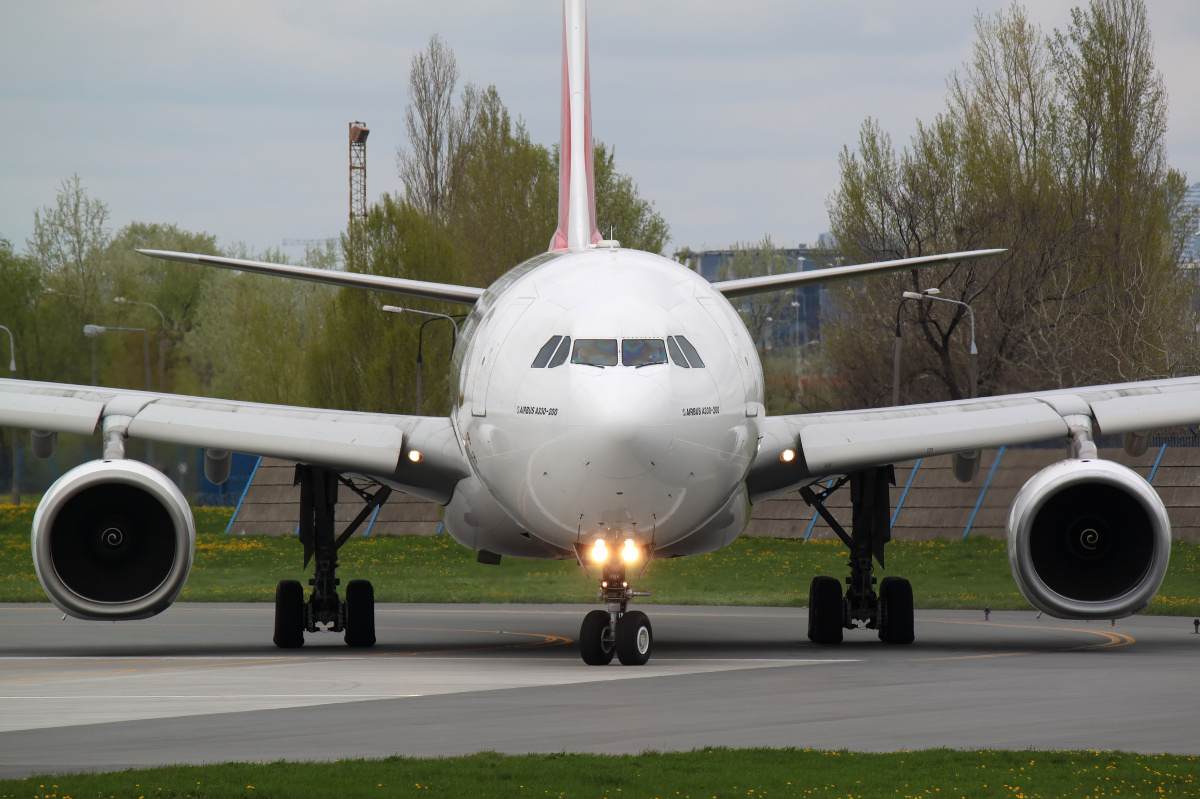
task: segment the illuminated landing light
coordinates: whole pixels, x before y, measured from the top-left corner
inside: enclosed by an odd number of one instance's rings
[[[638,549],[632,539],[626,539],[622,553],[622,556],[625,561],[631,563],[637,560],[640,554]]]
[[[795,451],[791,449],[785,449],[780,456],[780,460],[785,463],[789,463],[793,461],[795,457]]]
[[[608,559],[608,554],[606,544],[603,538],[598,538],[595,543],[592,553],[592,559],[597,563],[605,563]]]
[[[420,451],[414,450],[410,450],[408,454],[408,458],[411,462],[415,463],[419,463],[423,461],[423,455]]]

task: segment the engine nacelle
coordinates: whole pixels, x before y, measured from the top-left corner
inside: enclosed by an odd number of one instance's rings
[[[142,619],[164,611],[177,598],[187,579],[194,557],[196,533],[193,516],[181,491],[164,474],[141,462],[123,459],[92,461],[69,471],[55,482],[45,494],[35,513],[32,529],[32,549],[35,568],[44,591],[60,610],[77,618],[92,620]]]
[[[1041,470],[1022,487],[1011,508],[1007,524],[1009,560],[1015,580],[1026,599],[1039,610],[1056,617],[1075,619],[1115,619],[1131,615],[1152,601],[1166,573],[1171,545],[1170,525],[1164,504],[1146,480],[1131,470],[1108,460],[1065,460]]]

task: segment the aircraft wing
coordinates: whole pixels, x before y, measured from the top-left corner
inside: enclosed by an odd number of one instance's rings
[[[1070,426],[1089,426],[1093,435],[1118,435],[1200,423],[1200,377],[1188,377],[876,409],[767,417],[758,450],[747,480],[753,502],[795,489],[820,478],[921,457],[1067,438]],[[789,448],[796,454],[788,463],[780,457]]]
[[[712,286],[728,298],[787,289],[809,284],[819,284],[941,264],[953,263],[974,260],[1004,253],[1004,248],[950,253],[863,264],[839,266],[807,271],[776,274],[714,282]]]
[[[363,413],[184,396],[119,389],[0,379],[0,425],[41,431],[87,435],[116,428],[125,430],[130,438],[280,458],[375,477],[404,491],[444,504],[448,502],[458,481],[470,472],[448,418]],[[415,461],[409,454],[413,452],[421,453]]]
[[[482,288],[430,282],[361,273],[322,269],[302,266],[177,252],[143,249],[136,252],[150,257],[211,266],[341,286],[372,290],[401,295],[473,305],[484,292]]]

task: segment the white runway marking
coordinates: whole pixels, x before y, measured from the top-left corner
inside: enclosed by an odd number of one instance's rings
[[[152,656],[0,657],[0,732],[112,722],[277,709],[379,700],[410,699],[435,695],[712,673],[735,670],[824,665],[849,662],[843,659],[774,658],[658,658],[641,667],[588,667],[573,658],[535,656],[507,657],[489,656],[457,657],[381,653],[372,655],[330,654],[276,657]],[[263,688],[288,687],[287,693],[264,693]]]

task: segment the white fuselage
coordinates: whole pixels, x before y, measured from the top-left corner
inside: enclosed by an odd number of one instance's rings
[[[759,423],[764,414],[762,369],[749,335],[731,305],[699,275],[666,258],[638,251],[598,248],[539,256],[509,271],[480,299],[463,329],[454,358],[458,382],[451,419],[474,473],[457,487],[444,519],[449,533],[466,546],[507,556],[570,557],[575,543],[591,543],[597,537],[652,546],[656,558],[710,551],[725,545],[743,529],[749,516],[744,480],[757,447]]]

